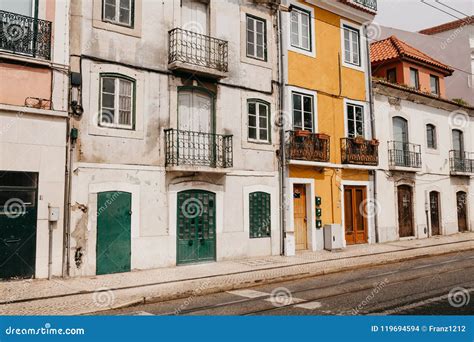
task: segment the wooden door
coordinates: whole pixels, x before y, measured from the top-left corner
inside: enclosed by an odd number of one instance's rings
[[[407,237],[414,236],[413,210],[413,201],[412,188],[407,185],[401,185],[397,187],[398,201],[398,213],[399,233],[399,237]]]
[[[362,206],[366,205],[366,187],[362,186],[344,186],[344,217],[345,235],[346,243],[349,245],[356,244],[367,243],[367,218],[362,214],[368,210]]]
[[[461,192],[457,192],[456,196],[457,204],[457,208],[458,226],[459,232],[464,232],[468,231],[467,220],[467,196],[466,192],[460,191]]]
[[[431,233],[434,237],[434,235],[439,235],[441,234],[440,223],[440,212],[439,193],[435,191],[431,191],[429,195],[430,203],[430,209],[431,229]]]
[[[206,2],[195,0],[182,0],[182,13],[181,11],[182,28],[186,30],[205,35],[208,35],[209,32],[208,27],[208,6]]]
[[[299,184],[295,184],[293,193],[294,209],[294,218],[295,240],[295,244],[296,250],[304,250],[308,248],[307,243],[307,215],[306,196],[305,185]]]

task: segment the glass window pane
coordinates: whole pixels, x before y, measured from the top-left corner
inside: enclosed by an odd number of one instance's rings
[[[355,132],[354,121],[352,120],[348,120],[348,133],[349,137],[353,137],[355,136]]]
[[[305,96],[304,99],[304,107],[303,105],[304,111],[311,112],[312,112],[312,98],[308,96]]]
[[[297,94],[293,94],[293,108],[296,110],[300,110],[302,109],[301,104],[301,95]]]
[[[104,77],[103,79],[102,77],[102,91],[108,93],[112,93],[112,95],[115,91],[115,79],[113,78],[108,78]]]
[[[121,7],[120,12],[120,20],[119,18],[120,23],[125,24],[130,24],[130,10],[128,9],[122,9]]]
[[[268,140],[267,134],[267,130],[265,129],[260,129],[260,140],[266,140],[264,141]]]
[[[310,112],[305,112],[304,115],[304,129],[311,131],[312,131],[312,113]]]
[[[256,116],[252,115],[249,115],[249,126],[252,127],[256,127],[257,119],[256,121]]]
[[[267,117],[267,106],[264,104],[260,104],[259,107],[259,113],[261,117]]]
[[[120,0],[120,7],[126,9],[130,9],[130,0]]]
[[[115,4],[108,4],[106,1],[104,8],[104,18],[110,20],[115,20]]]
[[[102,107],[110,108],[114,108],[114,106],[115,96],[111,94],[103,94],[102,97]]]
[[[253,102],[249,103],[248,108],[248,110],[249,114],[254,114],[255,116],[256,112],[256,103]]]
[[[298,128],[301,129],[302,127],[302,112],[298,110],[294,110],[293,114],[293,118],[294,128]]]
[[[252,139],[257,139],[257,132],[256,128],[250,127],[249,126],[248,135],[249,133],[249,138]]]

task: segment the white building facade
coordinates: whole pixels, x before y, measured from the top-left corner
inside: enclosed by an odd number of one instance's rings
[[[279,145],[278,129],[273,124],[278,109],[278,52],[275,9],[272,3],[248,1],[113,1],[94,0],[74,3],[72,9],[71,66],[81,80],[74,85],[83,114],[76,115],[73,125],[78,131],[78,138],[73,147],[70,237],[68,267],[71,276],[102,274],[223,260],[280,254],[278,161],[275,155]]]
[[[474,169],[473,153],[474,147],[474,109],[470,107],[462,107],[453,102],[415,91],[406,87],[382,81],[373,81],[376,131],[380,141],[380,168],[376,173],[377,233],[380,243],[402,239],[424,238],[440,235],[449,235],[474,229],[474,187],[473,183]],[[403,146],[399,143],[402,135],[407,143]]]

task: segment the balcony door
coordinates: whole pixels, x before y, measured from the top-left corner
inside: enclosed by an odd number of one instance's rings
[[[463,171],[465,169],[464,150],[464,141],[463,132],[459,130],[455,129],[453,130],[452,131],[452,142],[454,154],[453,156],[454,158],[454,164],[455,170]]]
[[[209,34],[208,26],[209,27],[209,15],[208,3],[207,1],[193,0],[181,0],[182,5],[181,18],[182,24],[182,28],[186,30],[205,35]]]
[[[184,90],[180,90],[178,96],[178,152],[180,158],[197,160],[201,164],[206,165],[213,160],[214,152],[214,143],[212,115],[213,111],[213,98],[209,93],[196,89],[188,89]]]
[[[344,215],[345,237],[347,245],[366,243],[368,234],[367,229],[367,218],[363,215],[368,209],[363,207],[366,206],[366,187],[362,186],[344,186]]]
[[[399,117],[393,117],[393,133],[395,160],[395,164],[399,166],[410,166],[410,158],[408,146],[409,139],[408,132],[408,123],[406,119]]]

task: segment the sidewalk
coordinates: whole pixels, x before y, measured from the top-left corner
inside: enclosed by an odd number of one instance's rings
[[[341,251],[333,252],[325,251],[301,253],[294,257],[274,256],[236,261],[224,261],[213,263],[191,265],[118,274],[66,279],[40,280],[28,280],[0,282],[0,315],[68,315],[85,314],[152,300],[154,301],[193,296],[206,293],[212,293],[280,281],[319,275],[407,260],[427,256],[431,256],[464,251],[474,249],[474,232],[418,240],[407,240],[381,244],[351,246]]]

